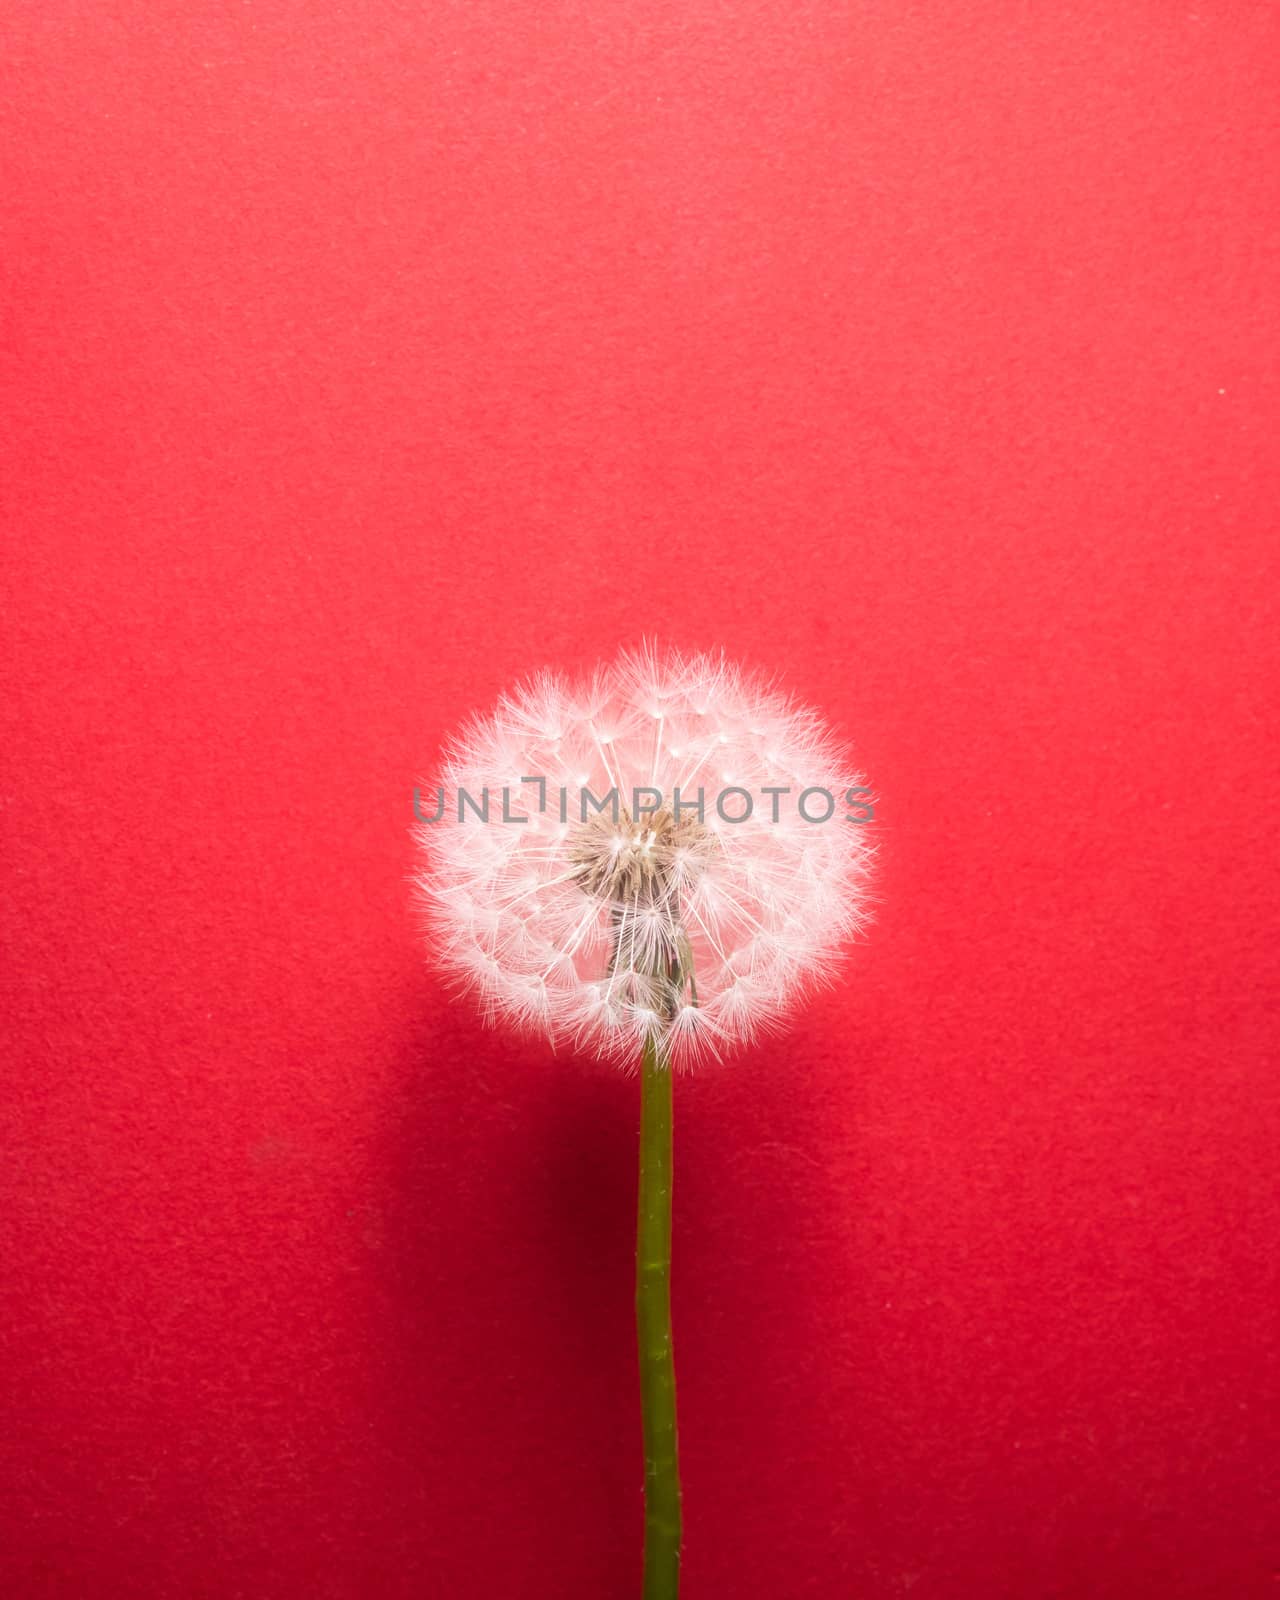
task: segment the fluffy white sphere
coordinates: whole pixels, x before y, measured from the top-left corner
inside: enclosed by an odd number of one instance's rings
[[[627,653],[582,684],[542,674],[462,730],[446,750],[442,781],[421,797],[416,837],[424,856],[418,883],[431,943],[447,972],[478,997],[489,1020],[504,1019],[633,1067],[646,1040],[677,1068],[720,1054],[778,1022],[807,987],[831,977],[845,940],[864,922],[870,860],[865,787],[820,719],[765,682],[715,657],[646,650]]]

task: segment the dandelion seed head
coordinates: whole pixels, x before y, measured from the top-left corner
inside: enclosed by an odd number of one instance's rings
[[[633,1067],[641,1044],[651,1042],[678,1068],[725,1056],[781,1023],[808,990],[831,981],[850,938],[866,924],[873,848],[864,827],[844,821],[840,797],[862,782],[823,720],[772,685],[718,657],[649,649],[631,651],[578,684],[545,672],[501,698],[491,713],[473,718],[446,748],[440,771],[449,796],[438,821],[419,825],[419,901],[431,948],[451,979],[475,996],[486,1019],[536,1029],[552,1040]],[[806,787],[836,795],[836,815],[818,825],[803,819],[794,802]],[[454,790],[491,794],[494,815],[460,820]],[[523,824],[501,822],[503,788],[510,794],[510,816],[527,816]],[[724,784],[749,791],[726,796],[723,816],[715,799]],[[789,791],[782,803],[761,793],[767,784]],[[544,778],[545,809],[536,786],[521,779]]]

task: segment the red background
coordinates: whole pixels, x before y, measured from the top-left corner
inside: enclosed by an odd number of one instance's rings
[[[3,135],[5,471],[3,1379],[4,1594],[25,1599],[626,1596],[637,1592],[641,1486],[630,1302],[636,1084],[484,1031],[425,969],[409,904],[411,793],[452,726],[534,665],[583,666],[645,632],[775,669],[849,734],[881,797],[880,920],[841,984],[773,1047],[679,1084],[676,1297],[689,1597],[1258,1597],[1277,1593],[1274,1470],[1277,1197],[1275,733],[1280,23],[1268,4],[599,0],[23,4],[8,7]]]

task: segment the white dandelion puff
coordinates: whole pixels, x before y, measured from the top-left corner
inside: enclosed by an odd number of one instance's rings
[[[546,672],[501,698],[491,714],[474,718],[452,741],[442,763],[444,798],[438,821],[420,821],[420,905],[434,951],[448,974],[477,997],[485,1017],[541,1030],[552,1040],[631,1066],[647,1042],[678,1068],[721,1057],[779,1024],[807,989],[831,980],[849,938],[866,923],[872,847],[866,832],[866,788],[822,719],[771,685],[718,657],[645,649],[628,652],[578,685]],[[849,791],[858,793],[857,821],[846,816]],[[438,784],[426,790],[433,811]]]

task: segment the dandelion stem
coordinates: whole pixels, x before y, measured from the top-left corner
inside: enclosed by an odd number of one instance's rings
[[[643,1600],[677,1600],[681,1538],[681,1494],[678,1470],[675,1386],[670,1306],[672,1159],[672,1069],[651,1040],[644,1045],[641,1067],[641,1110],[638,1184],[636,1305],[645,1470],[645,1520]]]

